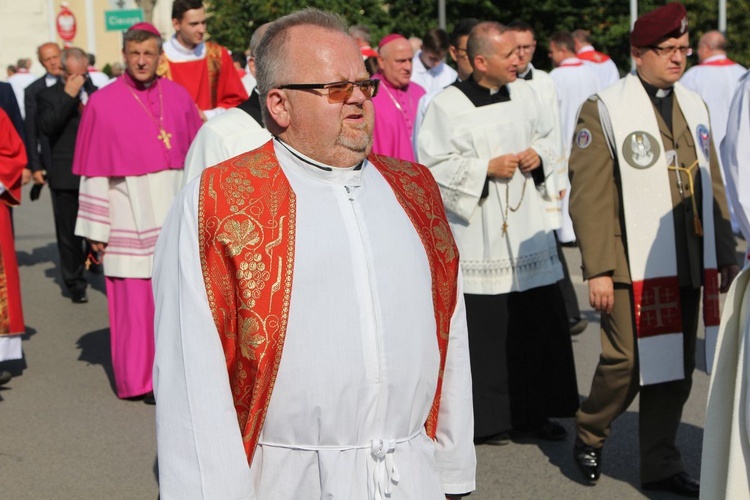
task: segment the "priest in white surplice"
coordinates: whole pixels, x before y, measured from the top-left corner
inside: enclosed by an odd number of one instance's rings
[[[685,87],[696,92],[704,99],[710,115],[713,142],[718,148],[727,134],[727,123],[732,97],[737,89],[741,79],[745,72],[745,68],[727,57],[726,50],[726,39],[721,32],[713,30],[706,33],[700,38],[697,49],[699,63],[686,71],[680,81]],[[734,177],[727,175],[727,167],[723,165],[722,178],[724,183],[728,199],[732,199],[732,190],[737,190],[738,186],[729,183],[734,182]],[[741,228],[734,204],[729,204],[732,227],[735,233],[739,233]],[[736,133],[734,128],[730,133]]]
[[[207,169],[184,189],[170,212],[157,246],[154,285],[157,307],[154,377],[160,486],[162,499],[304,499],[309,498],[396,499],[449,498],[474,490],[476,461],[471,437],[472,421],[471,383],[464,307],[458,272],[458,256],[434,180],[426,169],[414,164],[372,154],[373,104],[379,82],[369,80],[359,51],[339,17],[308,8],[273,22],[257,52],[257,74],[264,119],[275,139],[255,150]]]
[[[571,34],[565,31],[558,31],[550,37],[550,56],[555,67],[550,74],[556,85],[561,124],[564,161],[566,167],[569,158],[572,139],[580,106],[591,96],[604,87],[602,85],[591,65],[576,57],[574,40]],[[576,239],[568,209],[570,192],[568,189],[562,201],[562,226],[556,233],[561,243],[573,243]]]
[[[475,72],[465,81],[454,84],[435,97],[427,111],[418,139],[418,158],[430,168],[441,189],[452,230],[460,250],[465,287],[475,410],[475,441],[494,445],[507,444],[507,432],[513,429],[534,433],[542,439],[556,440],[565,439],[565,429],[548,418],[573,416],[579,403],[565,308],[556,282],[563,277],[549,211],[556,209],[556,199],[548,195],[557,191],[555,176],[559,154],[558,143],[551,138],[553,113],[548,113],[531,85],[516,80],[518,56],[515,32],[491,21],[473,27],[466,47]]]
[[[747,72],[741,79],[732,100],[726,127],[727,134],[721,144],[721,158],[723,170],[726,176],[726,189],[739,229],[746,240],[750,242],[750,78],[750,72]]]

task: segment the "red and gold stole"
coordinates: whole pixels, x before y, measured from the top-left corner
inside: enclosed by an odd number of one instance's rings
[[[276,158],[272,140],[261,147],[205,170],[201,176],[199,196],[199,245],[203,275],[210,307],[224,350],[232,393],[247,457],[251,463],[264,421],[282,354],[289,312],[295,247],[296,197]],[[369,160],[384,177],[412,222],[426,250],[432,278],[432,291],[440,359],[440,368],[435,396],[425,426],[428,436],[435,437],[451,319],[457,300],[458,252],[449,227],[437,185],[428,170],[422,166],[386,157],[371,155]]]

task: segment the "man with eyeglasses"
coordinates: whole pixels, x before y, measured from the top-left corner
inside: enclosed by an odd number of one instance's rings
[[[375,111],[375,120],[373,152],[413,162],[415,158],[412,142],[418,104],[425,91],[420,85],[411,81],[413,52],[411,44],[405,37],[399,34],[389,34],[380,41],[378,61],[379,72],[374,76],[380,80],[380,90],[373,100]]]
[[[516,80],[518,53],[515,32],[497,22],[483,22],[472,28],[466,48],[474,70],[467,80],[453,84],[435,97],[427,110],[418,138],[419,158],[436,177],[460,252],[465,291],[474,400],[474,437],[476,444],[503,445],[508,443],[511,429],[546,440],[564,440],[567,431],[550,417],[572,417],[578,407],[578,393],[565,305],[556,282],[564,277],[556,249],[553,222],[547,210],[552,202],[549,193],[557,193],[555,170],[559,155],[559,141],[552,134],[553,118],[530,85]]]
[[[591,305],[602,314],[602,351],[589,394],[576,417],[577,436],[573,455],[586,483],[595,485],[601,473],[603,448],[613,422],[640,392],[639,418],[640,474],[643,490],[665,490],[689,497],[699,497],[699,482],[688,476],[675,442],[683,407],[689,396],[695,362],[696,339],[703,288],[703,318],[706,329],[706,348],[709,370],[719,321],[719,293],[726,291],[738,271],[733,238],[706,106],[699,96],[677,82],[684,72],[689,46],[687,12],[681,3],[669,3],[638,18],[630,37],[632,54],[637,70],[585,102],[580,111],[570,158],[571,195],[570,211],[582,255],[584,278],[588,280]]]
[[[264,120],[274,138],[262,147],[205,170],[177,197],[157,245],[154,278],[157,309],[154,375],[161,498],[165,499],[246,498],[293,500],[308,498],[344,498],[359,499],[452,498],[474,490],[476,461],[471,437],[472,419],[471,388],[464,306],[460,284],[457,252],[435,182],[427,169],[416,164],[372,154],[373,98],[383,88],[368,76],[360,52],[339,16],[307,8],[273,21],[256,53],[258,85]]]
[[[263,123],[258,89],[254,87],[248,99],[235,108],[230,109],[205,123],[200,129],[191,145],[185,160],[185,174],[183,180],[183,186],[196,177],[206,168],[248,151],[255,149],[272,138]],[[256,74],[256,54],[260,43],[265,32],[270,24],[266,23],[256,29],[251,38],[248,65],[251,74],[254,78]]]

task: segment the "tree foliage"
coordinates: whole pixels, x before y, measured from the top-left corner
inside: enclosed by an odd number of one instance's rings
[[[488,0],[446,0],[447,27],[449,32],[457,20],[467,17],[508,22],[519,18],[534,26],[538,42],[534,63],[538,67],[549,70],[550,62],[547,56],[548,36],[556,30],[590,29],[596,47],[611,56],[623,73],[630,69],[629,41],[630,18],[629,1],[618,0],[505,0],[501,3]],[[427,29],[438,26],[437,0],[308,0],[213,0],[209,6],[209,31],[214,39],[233,50],[245,51],[255,27],[307,6],[315,7],[339,13],[351,24],[364,24],[370,28],[374,45],[385,34],[396,32],[409,36],[421,36]],[[750,39],[740,36],[750,28],[750,17],[745,15],[750,5],[750,0],[736,0],[728,2],[727,25],[730,57],[744,65],[750,64]],[[683,0],[688,10],[691,41],[694,49],[701,34],[718,26],[718,9],[716,0]],[[665,0],[639,0],[639,12],[644,13],[664,4]]]

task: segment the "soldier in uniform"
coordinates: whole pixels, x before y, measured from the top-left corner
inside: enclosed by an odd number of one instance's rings
[[[718,330],[718,291],[726,291],[738,271],[733,237],[716,154],[711,140],[708,113],[700,97],[679,84],[689,52],[686,10],[680,3],[670,3],[638,18],[631,35],[631,52],[638,70],[585,102],[579,114],[569,163],[571,183],[570,211],[582,255],[584,278],[588,280],[591,306],[602,313],[602,351],[589,394],[576,416],[577,436],[573,456],[587,483],[595,484],[601,472],[602,450],[613,420],[626,409],[640,390],[640,444],[642,489],[663,490],[697,498],[700,484],[686,474],[675,440],[684,404],[690,394],[702,286],[707,340]]]

